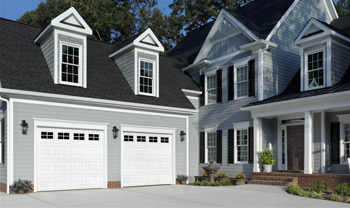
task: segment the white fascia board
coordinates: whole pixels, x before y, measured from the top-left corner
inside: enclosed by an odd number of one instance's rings
[[[278,45],[275,43],[261,39],[260,40],[253,42],[240,46],[240,48],[243,50],[247,50],[245,51],[251,50],[252,52],[256,51],[260,49],[263,49],[267,47],[272,47],[276,48]]]
[[[246,27],[237,19],[224,9],[222,9],[219,14],[215,21],[215,22],[207,36],[205,41],[194,62],[195,63],[196,63],[205,58],[209,52],[212,45],[213,45],[212,38],[215,34],[219,26],[221,26],[221,23],[224,17],[226,17],[237,25],[237,27],[241,28],[242,32],[246,34],[254,41],[259,40],[259,38]]]
[[[131,43],[122,48],[109,55],[109,58],[112,58],[117,55],[130,48],[135,44]]]
[[[36,43],[40,44],[42,38],[49,30],[53,28],[51,24],[47,26],[46,26],[44,30],[34,39],[34,43]]]
[[[331,21],[335,20],[333,19],[338,19],[339,17],[337,11],[333,2],[333,0],[323,0],[323,1],[325,4],[327,11],[327,12],[330,17]]]
[[[288,114],[291,114],[299,112],[312,111],[317,111],[328,110],[338,108],[350,108],[349,103],[350,95],[350,91],[344,91],[342,92],[332,93],[309,97],[296,99],[264,104],[254,106],[242,107],[241,108],[242,111],[249,111],[252,113],[252,117],[270,117]]]
[[[202,91],[189,90],[187,89],[182,89],[182,93],[183,92],[188,96],[197,96],[202,94]]]
[[[34,92],[30,91],[18,90],[4,88],[0,88],[0,93],[2,94],[30,96],[46,98],[53,99],[59,99],[59,100],[81,102],[83,106],[88,104],[86,103],[91,103],[88,105],[101,104],[109,107],[116,108],[127,109],[138,110],[142,110],[158,112],[162,112],[178,114],[185,115],[190,115],[194,114],[198,112],[198,110],[192,109],[179,108],[175,107],[159,106],[148,104],[135,103],[119,101],[108,100],[95,98],[91,98],[75,96],[65,95],[50,93]]]
[[[182,70],[183,72],[188,71],[190,71],[190,69],[194,69],[199,68],[197,69],[204,67],[205,67],[212,62],[206,59],[204,59],[196,63],[194,63],[192,64],[187,66],[187,67],[182,68]]]
[[[266,41],[269,41],[276,32],[278,29],[286,19],[288,16],[298,3],[299,1],[300,0],[295,0],[293,3],[286,12],[277,23],[269,34],[266,39]]]

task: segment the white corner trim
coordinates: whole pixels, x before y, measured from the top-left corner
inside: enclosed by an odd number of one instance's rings
[[[242,122],[238,122],[232,123],[234,129],[242,129],[250,127],[249,126],[249,121],[246,121]]]
[[[285,13],[282,17],[277,23],[270,33],[269,34],[266,39],[266,41],[269,41],[276,32],[278,29],[282,24],[288,16],[298,3],[299,1],[300,0],[295,0],[293,3]]]
[[[328,87],[333,85],[332,80],[332,43],[331,39],[328,39],[326,45],[326,50],[324,50],[324,59],[327,59],[323,62],[326,67],[326,70],[325,68],[324,73],[326,77],[326,79],[324,79],[324,86]],[[326,65],[325,63],[326,60]]]
[[[6,138],[7,140],[7,162],[6,166],[7,168],[6,187],[6,193],[9,194],[10,192],[10,185],[12,185],[13,179],[13,141],[12,137],[13,133],[13,105],[12,101],[6,99],[0,96],[0,100],[6,102],[6,116],[7,122],[6,120],[7,126],[6,124],[7,132]]]
[[[264,66],[263,58],[264,54],[262,50],[259,50],[258,53],[258,100],[260,101],[264,99],[264,70],[263,66]]]
[[[209,126],[204,126],[203,128],[206,133],[210,132],[214,132],[217,131],[218,125],[219,124],[215,125]]]

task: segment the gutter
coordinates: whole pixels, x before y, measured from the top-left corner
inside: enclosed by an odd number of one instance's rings
[[[6,163],[7,171],[7,181],[6,185],[7,193],[8,195],[10,192],[10,177],[8,176],[12,175],[10,173],[10,168],[12,168],[10,164],[10,159],[11,155],[10,154],[9,147],[10,141],[9,143],[10,137],[10,105],[9,100],[4,98],[0,95],[0,100],[6,102],[6,118],[7,130],[6,128],[7,136],[6,135],[7,143],[7,147],[6,145],[7,153],[7,165]]]

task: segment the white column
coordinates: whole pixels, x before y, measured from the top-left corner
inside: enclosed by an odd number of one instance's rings
[[[321,172],[324,173],[326,172],[326,143],[325,138],[326,130],[325,117],[325,113],[323,110],[321,113]]]
[[[304,136],[304,173],[307,174],[312,174],[312,114],[310,111],[306,111],[305,113],[305,117]]]
[[[260,166],[259,161],[258,152],[261,151],[262,142],[261,125],[261,118],[253,118],[254,132],[254,155],[253,168],[253,172],[260,172]]]

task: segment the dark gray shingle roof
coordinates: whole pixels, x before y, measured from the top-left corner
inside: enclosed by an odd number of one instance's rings
[[[159,98],[156,98],[147,96],[135,95],[120,70],[112,59],[108,58],[108,55],[117,50],[117,46],[110,44],[88,39],[87,56],[87,88],[76,87],[64,85],[55,85],[40,47],[33,41],[37,34],[41,32],[41,28],[36,27],[0,18],[0,58],[0,80],[3,88],[68,95],[111,100],[155,105],[173,107],[193,109],[194,107],[181,90],[183,89],[198,90],[198,87],[191,78],[180,70],[178,60],[168,57],[160,56],[160,92]]]

